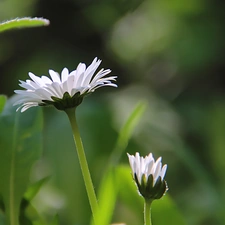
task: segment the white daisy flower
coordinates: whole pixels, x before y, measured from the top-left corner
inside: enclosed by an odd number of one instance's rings
[[[37,106],[54,105],[57,109],[62,110],[68,108],[72,108],[78,106],[82,101],[84,96],[94,91],[99,88],[104,86],[108,86],[117,87],[116,83],[112,83],[112,81],[116,81],[117,76],[104,77],[112,71],[109,69],[101,69],[96,75],[95,73],[101,62],[101,60],[95,58],[91,64],[86,69],[86,65],[84,63],[80,63],[75,70],[71,72],[66,68],[62,69],[61,76],[56,72],[52,70],[49,70],[50,77],[44,76],[39,77],[30,72],[29,75],[32,80],[20,81],[19,85],[26,90],[15,90],[15,93],[19,95],[20,99],[13,105],[21,105],[17,110],[21,109],[21,113],[32,107]]]
[[[139,153],[138,152],[134,155],[136,156],[128,154],[129,161],[132,171],[133,177],[138,187],[140,194],[145,198],[150,199],[152,200],[161,198],[165,193],[167,190],[167,185],[164,179],[165,174],[167,169],[167,165],[166,164],[162,167],[161,159],[163,158],[159,157],[155,162],[155,160],[151,152],[147,157],[141,157]]]

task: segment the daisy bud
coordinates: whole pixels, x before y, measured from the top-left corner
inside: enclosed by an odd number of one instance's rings
[[[152,153],[145,157],[140,157],[140,153],[136,153],[134,157],[134,155],[130,155],[128,154],[129,161],[132,171],[133,178],[135,181],[138,188],[140,194],[147,200],[152,201],[156,199],[160,199],[166,192],[168,190],[166,181],[164,179],[167,167],[165,164],[162,168],[161,157],[156,160],[153,157]]]

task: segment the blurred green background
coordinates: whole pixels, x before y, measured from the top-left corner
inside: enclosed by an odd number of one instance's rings
[[[37,75],[48,74],[49,68],[60,72],[65,67],[74,70],[79,62],[90,64],[95,56],[103,60],[101,67],[110,68],[113,74],[118,76],[118,89],[106,88],[97,91],[85,100],[78,109],[78,121],[94,183],[97,191],[121,127],[139,101],[146,101],[148,106],[127,147],[126,152],[133,153],[139,151],[143,156],[152,151],[155,157],[163,156],[163,163],[169,164],[166,179],[169,186],[169,193],[174,205],[187,225],[225,225],[225,219],[225,95],[225,2],[220,0],[213,1],[193,0],[150,0],[91,0],[0,0],[0,21],[18,17],[33,16],[48,18],[51,23],[49,27],[15,30],[0,34],[0,93],[11,97],[15,89],[19,89],[18,80],[27,80],[29,70]],[[34,202],[39,211],[50,218],[58,212],[60,224],[89,224],[91,214],[76,154],[69,124],[65,114],[52,108],[44,108],[43,157],[34,167],[30,179],[35,180],[50,174],[52,178],[41,190]],[[126,185],[121,185],[121,189],[113,216],[113,222],[125,222],[129,225],[142,224],[142,204],[138,205],[133,195],[127,196]],[[170,213],[169,209],[162,211],[153,205],[153,221],[163,217],[163,213]],[[125,151],[120,161],[120,165],[129,165]],[[164,225],[169,223],[155,221],[156,224]]]

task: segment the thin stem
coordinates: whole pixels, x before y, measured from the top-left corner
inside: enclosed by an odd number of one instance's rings
[[[144,225],[152,225],[151,220],[151,205],[152,201],[145,200],[144,209]]]
[[[70,121],[73,133],[75,143],[79,160],[82,173],[84,181],[86,188],[87,193],[93,216],[95,222],[95,216],[97,212],[98,208],[98,204],[92,181],[89,170],[83,146],[79,131],[77,124],[75,112],[75,108],[71,108],[71,109],[64,110],[67,114]]]

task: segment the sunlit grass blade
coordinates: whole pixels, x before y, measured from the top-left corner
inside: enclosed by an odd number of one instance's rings
[[[41,26],[46,26],[50,24],[50,21],[46,19],[42,18],[36,18],[38,17],[33,18],[27,17],[23,17],[25,18],[18,18],[10,20],[0,23],[0,32],[3,32],[7,30],[18,28],[25,28]]]
[[[110,224],[114,209],[117,197],[117,195],[118,191],[117,186],[115,183],[115,179],[114,168],[111,168],[107,170],[102,180],[101,185],[99,189],[99,211],[97,215],[96,220],[98,225],[103,225]],[[91,224],[94,225],[94,223]]]
[[[124,124],[121,129],[114,149],[110,158],[110,162],[108,167],[106,170],[101,183],[98,194],[99,206],[100,209],[97,215],[96,220],[98,225],[105,225],[110,223],[111,221],[116,202],[118,191],[115,178],[115,166],[118,162],[126,147],[130,138],[131,138],[133,132],[145,110],[146,106],[146,102],[139,102],[134,109]]]
[[[27,190],[24,195],[24,198],[29,201],[31,201],[36,195],[40,189],[45,183],[49,181],[50,177],[51,176],[46,176],[48,177],[45,177],[33,184],[29,186]]]
[[[7,97],[3,95],[0,95],[0,114],[3,110],[7,99]]]
[[[23,199],[21,203],[20,224],[21,225],[59,225],[59,217],[57,212],[54,212],[50,214],[47,214],[51,211],[49,207],[45,207],[47,206],[45,203],[40,206],[44,208],[42,209],[38,208],[40,207],[36,207],[37,205],[36,195],[37,189],[41,189],[50,178],[50,175],[40,180],[30,187],[27,189],[30,190]],[[54,196],[53,198],[49,197],[54,201]],[[0,223],[0,225],[5,225],[3,224]],[[49,191],[50,195],[52,194]]]
[[[111,156],[110,160],[111,164],[116,165],[118,162],[123,152],[126,148],[129,140],[134,130],[141,118],[144,112],[147,105],[147,103],[145,102],[139,102],[132,112],[131,113],[127,120],[122,127],[119,134],[116,144]]]
[[[55,215],[51,223],[49,224],[52,225],[59,225],[59,216],[57,215]]]
[[[44,184],[49,181],[50,177],[51,176],[47,176],[30,185],[27,189],[23,197],[22,201],[20,205],[20,223],[24,225],[27,225],[31,223],[28,221],[37,221],[41,222],[41,225],[47,225],[47,221],[46,223],[44,220],[39,214],[36,208],[33,206],[32,201],[33,199],[39,191]]]

